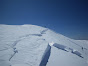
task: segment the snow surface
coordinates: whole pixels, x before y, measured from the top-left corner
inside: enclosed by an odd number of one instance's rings
[[[0,25],[0,66],[88,66],[88,41],[86,40],[74,40],[57,33],[56,33],[53,31],[47,28],[39,27],[41,26],[29,25]]]

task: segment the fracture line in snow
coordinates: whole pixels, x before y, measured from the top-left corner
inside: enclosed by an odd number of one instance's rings
[[[70,52],[72,53],[82,58],[83,58],[81,55],[81,53],[75,50],[74,52],[74,50]]]
[[[71,48],[69,48],[65,46],[60,44],[54,43],[53,46],[57,48],[67,52],[71,51],[71,53],[76,55],[82,58],[84,57],[80,55],[83,55],[78,51]]]
[[[41,34],[29,34],[33,36],[37,36],[41,37],[43,35]]]
[[[9,62],[12,58],[16,53],[15,53],[12,55],[11,56],[9,59]]]
[[[14,42],[12,45],[12,47],[16,46],[18,42],[22,41],[20,39],[15,41]]]
[[[18,37],[20,38],[32,36],[37,36],[41,37],[43,33],[44,35],[45,33],[48,29],[46,29],[42,31],[41,30],[40,34],[27,34],[23,36]]]
[[[41,34],[28,34],[26,35],[18,37],[20,38],[24,38],[22,37],[26,38],[25,37],[33,36],[37,36],[41,37],[43,35]]]
[[[9,61],[14,57],[17,52],[18,54],[18,49],[17,51],[15,46],[19,43],[17,42],[19,42],[23,39],[19,39],[19,40],[14,41],[12,45],[13,51],[14,52],[9,59]]]
[[[41,62],[39,66],[46,66],[47,63],[50,56],[51,51],[51,47],[48,43],[48,45],[42,58]]]
[[[69,52],[65,49],[66,47],[66,46],[55,43],[54,45],[53,43],[53,46],[64,51],[65,51]]]
[[[71,51],[71,53],[72,53],[82,58],[83,58],[81,55],[81,53],[77,51],[72,49],[73,48],[69,48],[63,45],[52,42],[50,43],[49,43],[42,58],[41,62],[39,66],[46,66],[48,62],[50,56],[51,50],[51,46],[53,46],[57,48],[67,52]]]
[[[12,57],[9,58],[9,61],[14,57],[17,52],[18,54],[18,50],[15,49],[17,48],[13,48],[14,50],[14,54],[10,56]]]
[[[17,52],[18,54],[18,50],[15,49],[17,48],[14,48],[17,44],[17,43],[21,41],[23,39],[21,39],[14,41],[14,43],[12,44],[12,48],[13,48],[14,52],[9,59],[9,61],[14,57]],[[19,38],[26,37],[30,36],[28,35],[37,36],[43,36],[40,34],[28,34]]]
[[[45,34],[45,32],[49,29],[46,29],[40,32],[41,34]]]

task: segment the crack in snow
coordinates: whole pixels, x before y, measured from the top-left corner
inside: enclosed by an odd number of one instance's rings
[[[41,34],[27,34],[23,36],[18,37],[20,38],[23,38],[31,36],[36,36],[41,37],[44,33],[45,35],[45,32],[49,29],[44,29],[46,30],[43,30],[39,33]]]
[[[37,36],[41,37],[43,35],[41,34],[29,34],[33,36]]]
[[[72,53],[82,58],[83,58],[81,55],[81,53],[75,50],[71,51],[71,53]]]
[[[17,52],[18,54],[18,50],[15,49],[17,48],[13,48],[14,50],[14,55],[13,53],[9,59],[9,61],[14,57]]]
[[[21,41],[20,39],[13,42],[15,43],[12,44],[12,48],[17,45],[17,43]]]
[[[11,47],[12,48],[14,53],[13,53],[9,59],[9,61],[14,57],[17,52],[18,54],[18,49],[17,51],[16,46],[18,43],[19,42],[23,39],[19,39],[15,41],[14,41]]]
[[[43,35],[41,34],[27,34],[23,36],[18,37],[21,38],[25,38],[31,36],[37,36],[41,37]]]
[[[80,55],[83,55],[78,51],[71,48],[66,47],[66,46],[55,43],[52,45],[57,48],[65,51],[68,52],[70,51],[72,53],[82,58],[84,57]]]
[[[48,43],[48,45],[42,58],[41,62],[39,66],[46,66],[47,63],[50,56],[51,51],[51,47]]]
[[[68,52],[65,48],[66,48],[66,46],[55,43],[52,45],[57,48]]]
[[[51,50],[51,46],[53,46],[64,51],[69,52],[70,50],[71,53],[76,55],[82,58],[84,57],[82,57],[80,52],[76,50],[74,50],[71,48],[69,48],[63,45],[52,42],[50,43],[49,43],[42,58],[41,62],[39,66],[46,66],[46,65],[48,62],[50,56]]]
[[[49,29],[46,29],[40,32],[42,34],[47,34],[45,32]]]

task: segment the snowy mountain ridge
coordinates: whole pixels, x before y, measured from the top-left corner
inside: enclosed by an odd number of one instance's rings
[[[80,40],[74,40],[57,33],[56,33],[53,31],[47,28],[39,27],[41,26],[29,25],[0,25],[0,66],[59,66],[57,65],[64,66],[88,66],[88,41],[82,40],[84,41]]]

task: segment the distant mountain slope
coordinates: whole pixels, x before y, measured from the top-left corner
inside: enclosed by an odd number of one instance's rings
[[[31,25],[0,25],[0,66],[88,66],[88,41],[74,40],[57,33],[56,33],[53,31],[47,28],[44,28],[39,26]]]

